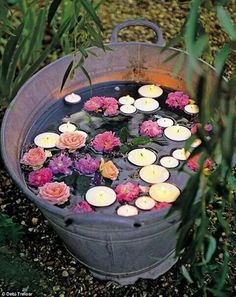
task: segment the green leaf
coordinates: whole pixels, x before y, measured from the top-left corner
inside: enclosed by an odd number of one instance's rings
[[[231,48],[229,43],[225,43],[218,51],[218,52],[215,57],[214,65],[216,69],[217,74],[220,75],[222,71],[224,66],[225,66],[226,61],[231,52]]]
[[[63,0],[53,0],[49,8],[48,17],[48,24],[50,24],[56,13],[56,12],[62,1]]]
[[[92,83],[92,82],[89,74],[85,68],[83,67],[85,66],[79,65],[79,67],[86,77],[88,80],[91,87]]]
[[[11,62],[13,55],[16,49],[17,44],[21,36],[23,29],[24,25],[22,24],[20,25],[19,25],[15,32],[15,35],[10,37],[5,47],[4,53],[2,59],[2,75],[1,79],[3,80],[2,82],[3,84],[6,80],[8,72],[9,66]]]
[[[232,40],[236,40],[236,28],[234,24],[232,22],[228,12],[221,6],[217,6],[217,15],[220,22],[222,26],[225,31],[230,37]]]
[[[68,66],[64,74],[61,85],[60,91],[62,90],[65,84],[67,79],[69,76],[73,66],[74,61],[72,60]]]
[[[90,186],[91,178],[91,177],[79,175],[76,180],[76,187],[75,185],[76,191],[77,193],[82,196],[85,195],[85,194],[88,190]]]
[[[98,17],[92,4],[90,1],[91,0],[81,0],[81,3],[86,11],[92,18],[96,24],[99,29],[102,30],[103,28],[99,18]]]
[[[205,259],[206,262],[204,263],[208,263],[211,259],[216,250],[217,244],[216,240],[213,236],[209,235],[208,238],[209,243],[208,246]]]
[[[132,148],[128,145],[124,145],[120,146],[120,147],[119,151],[124,154],[130,151],[131,149]]]
[[[187,280],[191,285],[193,282],[193,281],[189,273],[183,264],[181,267],[181,271],[183,275]]]
[[[124,127],[120,130],[119,135],[120,139],[122,143],[128,142],[127,141],[127,139],[129,134],[128,133],[128,129],[125,127]]]
[[[152,142],[151,138],[150,138],[146,136],[139,136],[141,137],[136,137],[132,139],[131,144],[134,145],[144,145],[149,143]]]

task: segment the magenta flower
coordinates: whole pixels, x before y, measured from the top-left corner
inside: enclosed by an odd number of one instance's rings
[[[84,108],[85,110],[91,112],[95,112],[103,106],[103,97],[98,97],[97,96],[90,98],[86,103],[85,101]]]
[[[72,165],[72,161],[71,158],[63,154],[62,154],[57,157],[53,157],[50,161],[49,163],[49,167],[50,167],[54,174],[71,174],[71,170],[68,168]]]
[[[84,213],[88,213],[93,212],[93,210],[89,204],[87,203],[89,202],[83,201],[79,202],[76,206],[75,205],[72,209],[73,212],[77,214]]]
[[[163,133],[162,129],[157,123],[157,122],[151,120],[147,120],[142,123],[140,127],[140,134],[145,136],[154,137],[161,135]]]
[[[177,92],[173,92],[169,93],[167,98],[166,103],[170,107],[178,108],[183,109],[189,102],[189,96],[183,93],[183,92],[175,91]]]
[[[208,124],[205,124],[204,129],[205,131],[210,132],[214,129],[213,128],[211,124],[210,123],[206,123]]]
[[[97,159],[92,158],[89,154],[86,154],[86,156],[82,158],[77,161],[74,162],[75,167],[80,173],[85,174],[91,174],[95,173],[97,169],[98,169],[100,165],[100,161]]]
[[[120,146],[121,144],[120,139],[114,135],[116,134],[111,131],[106,131],[106,132],[96,135],[94,139],[91,143],[91,144],[93,148],[100,152],[110,152],[116,147]]]
[[[117,194],[117,200],[120,202],[129,202],[133,200],[139,196],[140,190],[139,186],[135,183],[131,182],[128,182],[124,184],[120,184],[116,186],[115,191]]]
[[[156,204],[152,210],[155,210],[153,211],[158,210],[172,206],[170,205],[172,204],[165,202],[158,202],[160,203],[156,203]]]
[[[42,186],[47,183],[51,181],[53,176],[52,170],[49,168],[42,168],[31,172],[30,173],[28,177],[28,181],[30,185],[35,186],[37,187]]]

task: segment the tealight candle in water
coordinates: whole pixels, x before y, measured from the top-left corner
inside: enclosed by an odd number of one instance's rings
[[[76,94],[72,93],[68,95],[64,98],[64,99],[66,103],[73,104],[79,103],[81,100],[81,96],[80,96]]]
[[[149,210],[153,208],[154,208],[155,204],[156,204],[155,199],[154,201],[151,197],[147,196],[142,196],[140,197],[135,200],[135,204],[139,209],[144,210]]]
[[[34,141],[35,145],[36,145],[43,148],[51,148],[55,147],[57,142],[59,138],[59,135],[55,133],[51,132],[46,132],[38,135],[34,138]]]
[[[138,210],[135,206],[129,205],[125,204],[127,205],[120,206],[117,210],[117,214],[120,216],[124,216],[128,217],[129,216],[133,216],[138,214]]]
[[[128,155],[128,160],[135,165],[140,166],[145,166],[153,164],[156,160],[156,158],[157,158],[155,153],[148,149],[143,148],[141,149],[135,149],[129,152]]]
[[[164,128],[169,127],[174,125],[174,121],[172,119],[168,118],[161,118],[157,120],[157,123],[159,126]]]
[[[187,128],[183,126],[177,125],[173,125],[175,126],[168,127],[164,130],[164,134],[170,139],[176,141],[182,141],[186,140],[191,137],[191,131]]]
[[[114,190],[108,187],[104,186],[97,186],[88,190],[85,198],[88,203],[96,207],[104,207],[108,206],[112,204],[116,201],[116,194]]]
[[[194,148],[198,147],[202,142],[201,139],[197,138],[191,143],[191,147]]]
[[[158,86],[154,85],[145,85],[141,87],[138,90],[139,94],[144,97],[156,98],[162,95],[163,91],[163,89]]]
[[[127,96],[123,96],[118,99],[120,100],[118,100],[120,104],[126,105],[129,104],[127,105],[133,104],[135,100],[134,99],[134,98],[128,95]]]
[[[183,161],[188,159],[190,155],[190,152],[186,151],[183,147],[182,149],[177,149],[173,151],[172,156],[177,159]]]
[[[63,133],[66,132],[74,132],[76,130],[76,126],[73,124],[69,122],[66,123],[62,124],[58,127],[58,130]]]
[[[195,114],[199,113],[199,107],[195,104],[189,104],[184,107],[184,111],[189,114]]]
[[[179,161],[175,158],[171,156],[165,156],[160,159],[160,163],[163,167],[170,168],[174,168],[178,166],[179,165]]]
[[[150,112],[155,110],[159,108],[159,102],[152,98],[139,98],[134,102],[134,106],[139,110],[145,112]]]
[[[180,191],[175,185],[168,183],[158,183],[160,184],[156,184],[150,187],[149,193],[151,197],[155,200],[159,202],[164,202],[171,203],[175,201],[178,197],[180,195]]]
[[[169,178],[169,171],[165,168],[161,166],[157,165],[150,165],[142,168],[139,173],[141,179],[148,183],[154,184],[157,183],[161,183],[165,181]]]
[[[120,107],[120,111],[125,114],[132,114],[136,112],[136,107],[133,105],[127,104],[125,104]]]

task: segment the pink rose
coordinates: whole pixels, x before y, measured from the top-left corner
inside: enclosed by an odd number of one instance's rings
[[[86,133],[79,131],[75,131],[73,132],[66,132],[61,134],[58,141],[56,145],[58,148],[63,149],[75,150],[85,146],[86,138],[87,137]]]
[[[145,136],[154,137],[155,137],[162,134],[162,129],[157,123],[157,122],[151,120],[147,120],[142,123],[140,127],[140,134]]]
[[[31,149],[23,155],[21,162],[22,163],[26,165],[34,167],[38,167],[42,165],[46,160],[47,158],[46,153],[43,148],[37,147],[38,148],[33,148]]]
[[[125,202],[123,201],[129,202],[139,196],[140,190],[139,186],[135,183],[131,182],[128,182],[124,184],[120,184],[116,186],[115,191],[117,194],[117,200]]]
[[[49,168],[41,168],[41,169],[30,172],[28,179],[30,185],[37,186],[35,187],[42,186],[47,183],[51,181],[53,174],[52,175],[52,170]]]
[[[63,182],[51,182],[47,183],[41,187],[39,187],[39,191],[38,196],[49,203],[55,205],[53,204],[57,204],[59,205],[65,203],[68,199],[70,195],[70,188]]]

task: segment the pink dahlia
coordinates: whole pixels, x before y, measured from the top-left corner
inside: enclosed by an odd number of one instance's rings
[[[166,103],[170,107],[178,108],[183,109],[189,102],[189,96],[183,93],[183,92],[175,91],[177,92],[173,92],[169,93],[167,98]]]
[[[47,183],[41,187],[39,187],[39,191],[38,196],[42,199],[46,201],[51,204],[57,204],[59,205],[65,203],[68,199],[70,195],[70,188],[63,182],[49,182]]]
[[[118,104],[116,99],[112,97],[104,97],[103,99],[103,103],[104,115],[107,116],[112,116],[117,114],[118,112]]]
[[[160,203],[156,203],[156,204],[152,210],[158,210],[172,206],[170,205],[172,204],[165,202],[158,202]]]
[[[52,170],[49,168],[42,168],[31,172],[30,173],[28,177],[28,181],[30,185],[35,186],[37,187],[42,186],[47,183],[50,182],[53,176]]]
[[[162,129],[157,123],[157,122],[151,120],[147,120],[142,123],[140,127],[140,134],[145,136],[154,137],[155,137],[162,134]]]
[[[128,182],[124,184],[120,184],[116,186],[115,191],[117,194],[117,200],[121,202],[129,202],[138,197],[140,193],[140,189],[138,185],[136,183],[130,182]]]
[[[102,109],[103,103],[103,97],[100,97],[96,96],[91,98],[86,102],[85,101],[84,108],[85,110],[91,112],[95,112],[99,110],[101,107]]]
[[[91,143],[92,147],[96,149],[97,151],[102,152],[110,152],[116,147],[121,145],[120,139],[117,137],[116,137],[114,132],[110,131],[106,131],[106,132],[96,135],[94,139]]]
[[[198,154],[194,156],[188,160],[187,165],[191,170],[196,171],[199,169],[199,162],[201,155],[202,154]],[[204,168],[211,169],[212,169],[213,164],[212,160],[208,158],[208,159],[205,160],[204,164]]]
[[[89,204],[89,203],[85,201],[83,201],[79,202],[76,206],[75,205],[72,209],[73,212],[78,214],[81,213],[88,213],[93,212],[93,210]]]

